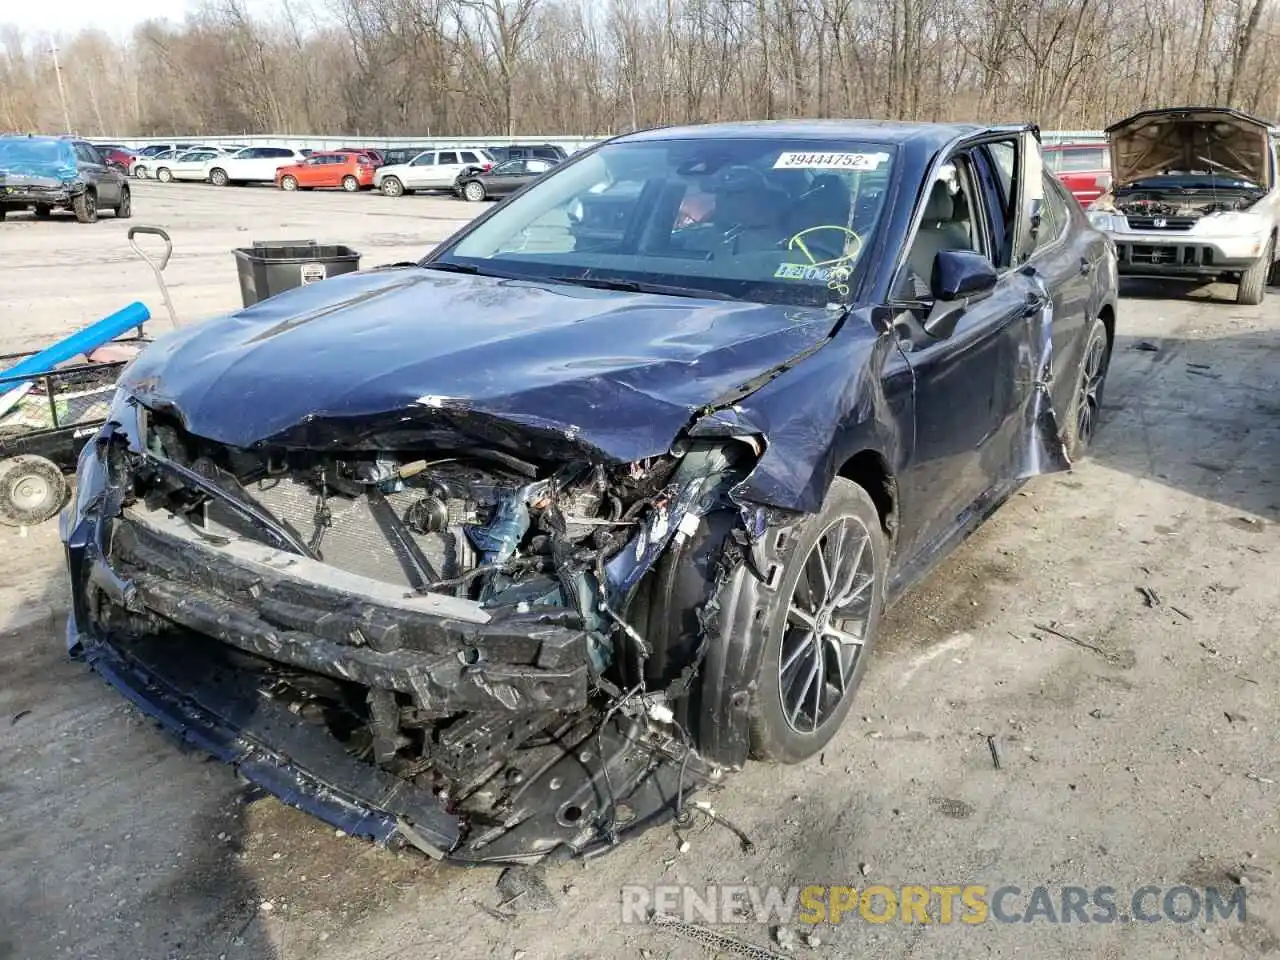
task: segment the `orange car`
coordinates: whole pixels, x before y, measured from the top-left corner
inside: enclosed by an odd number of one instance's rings
[[[275,184],[286,191],[320,188],[340,188],[348,192],[355,192],[373,185],[374,164],[367,155],[348,152],[316,152],[300,163],[281,167],[276,171]]]

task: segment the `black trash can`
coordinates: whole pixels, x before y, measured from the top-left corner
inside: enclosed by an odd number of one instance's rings
[[[314,241],[281,241],[277,242],[254,242],[252,248],[234,248],[243,304],[248,307],[284,291],[346,273],[359,270],[360,253],[344,245],[319,244]]]

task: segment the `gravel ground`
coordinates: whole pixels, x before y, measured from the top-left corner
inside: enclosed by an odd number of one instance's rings
[[[821,758],[787,770],[751,764],[709,800],[755,840],[750,854],[727,829],[655,830],[598,862],[552,867],[545,876],[559,907],[498,920],[493,871],[456,869],[345,838],[271,798],[249,794],[228,769],[177,747],[85,668],[66,659],[60,634],[66,600],[55,523],[21,533],[0,527],[0,848],[0,958],[344,958],[710,957],[678,933],[619,921],[623,884],[1018,885],[1025,893],[1006,907],[1019,915],[1036,885],[1114,886],[1122,916],[1140,886],[1245,887],[1246,919],[1105,923],[869,923],[852,913],[842,925],[728,925],[718,928],[744,941],[816,957],[1256,957],[1280,951],[1280,756],[1277,731],[1280,446],[1280,290],[1261,307],[1236,307],[1226,286],[1189,292],[1151,285],[1126,288],[1101,434],[1093,458],[1069,474],[1035,479],[893,611],[850,720]],[[168,227],[176,247],[168,274],[180,317],[193,321],[239,305],[231,248],[264,239],[314,239],[353,245],[369,266],[419,255],[476,211],[450,198],[384,198],[144,183],[136,188],[134,221]],[[3,349],[37,348],[136,297],[163,315],[148,268],[129,254],[124,223],[37,222],[16,216],[0,226],[5,283]],[[995,769],[987,737],[999,737],[1003,763]]]

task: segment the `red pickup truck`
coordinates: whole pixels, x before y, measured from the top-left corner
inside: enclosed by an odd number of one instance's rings
[[[1095,200],[1109,187],[1111,174],[1108,148],[1105,143],[1062,143],[1045,145],[1043,149],[1044,162],[1047,169],[1053,173],[1084,207]]]

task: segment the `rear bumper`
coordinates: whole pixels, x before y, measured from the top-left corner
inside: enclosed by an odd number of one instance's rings
[[[75,188],[70,186],[50,187],[42,187],[19,185],[7,185],[0,189],[0,203],[7,205],[34,205],[41,204],[56,205],[69,203],[77,195],[83,191],[83,187]]]

